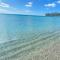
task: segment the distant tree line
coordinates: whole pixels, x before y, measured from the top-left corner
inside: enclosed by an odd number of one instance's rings
[[[60,16],[60,13],[47,13],[44,15],[49,16]]]

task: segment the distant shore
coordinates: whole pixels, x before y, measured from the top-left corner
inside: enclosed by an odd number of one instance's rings
[[[60,16],[60,13],[46,13],[45,16]]]

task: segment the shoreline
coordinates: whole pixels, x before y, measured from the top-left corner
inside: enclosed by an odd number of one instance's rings
[[[54,56],[56,55],[59,56],[57,53],[55,54],[55,52],[59,52],[60,50],[59,48],[60,47],[60,44],[59,43],[60,43],[60,31],[53,31],[53,32],[51,31],[51,32],[47,32],[42,34],[40,33],[39,34],[36,32],[36,33],[31,33],[31,34],[30,33],[28,34],[29,36],[31,36],[30,39],[32,39],[31,41],[28,42],[25,42],[24,41],[21,43],[20,40],[16,40],[12,42],[12,41],[8,43],[8,42],[0,46],[0,60],[6,60],[7,59],[7,60],[17,60],[18,59],[18,60],[40,60],[41,59],[41,60],[55,60],[56,57]],[[34,34],[31,36],[31,34]],[[54,57],[51,56],[53,55]],[[50,59],[52,57],[52,59]],[[27,38],[27,37],[24,37]],[[31,37],[33,37],[31,38]],[[3,57],[5,57],[3,58]],[[30,34],[30,35],[29,34]],[[35,35],[36,34],[36,35]],[[2,48],[3,47],[3,48]],[[58,59],[58,58],[57,58]],[[60,59],[60,58],[59,59]]]

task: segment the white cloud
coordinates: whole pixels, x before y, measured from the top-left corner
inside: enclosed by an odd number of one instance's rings
[[[56,7],[56,4],[54,3],[48,3],[50,4],[46,4],[43,6],[48,7]]]
[[[32,2],[28,2],[25,6],[30,7],[32,7]]]
[[[0,5],[0,13],[11,14],[26,14],[31,13],[31,10],[18,10],[12,7],[8,4],[4,3],[1,2]],[[32,3],[30,2],[28,2],[29,6],[27,7],[31,7],[32,5]]]
[[[5,9],[0,9],[0,13],[9,13],[11,12]]]
[[[10,7],[10,5],[2,2],[0,3],[0,7],[8,7],[6,8]]]
[[[0,8],[0,13],[7,14],[27,14],[33,12],[30,10],[10,10],[2,8]]]
[[[58,0],[57,3],[60,3],[60,0]]]

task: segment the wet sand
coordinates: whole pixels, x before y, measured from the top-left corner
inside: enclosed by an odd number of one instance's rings
[[[50,31],[43,33],[42,34],[38,32],[30,33],[27,34],[27,37],[25,34],[23,40],[20,40],[20,39],[7,42],[0,44],[0,60],[60,60],[60,31],[55,31],[49,32]],[[29,38],[28,36],[29,34]]]
[[[60,60],[60,42],[55,42],[57,43],[52,44],[50,47],[41,49],[36,51],[33,53],[31,53],[27,60]]]

